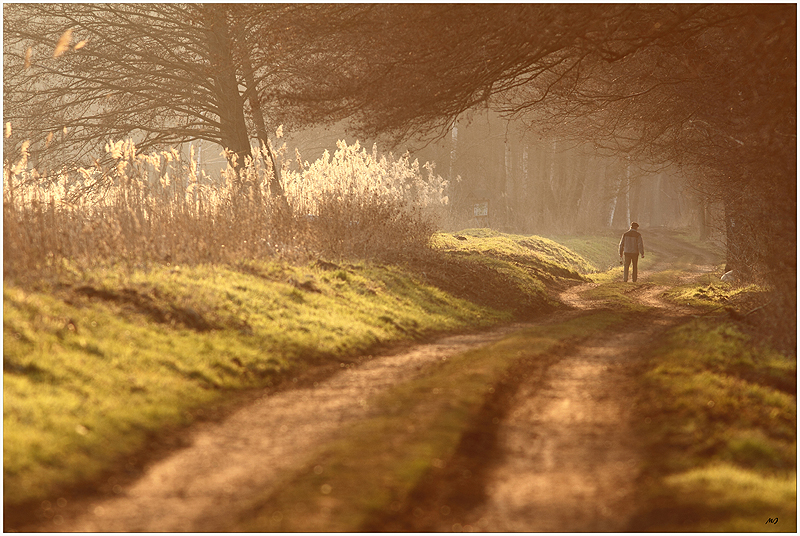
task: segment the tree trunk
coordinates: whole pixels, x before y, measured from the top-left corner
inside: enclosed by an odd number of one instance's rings
[[[544,223],[545,227],[551,229],[558,226],[554,222],[558,216],[556,213],[558,207],[555,189],[556,188],[557,140],[555,139],[551,140],[550,157],[544,190],[545,196],[545,216]]]
[[[242,60],[248,99],[252,113],[259,141],[269,157],[273,172],[269,182],[269,187],[271,195],[279,201],[283,207],[288,207],[288,202],[280,181],[280,167],[279,167],[270,143],[265,120],[261,108],[256,87],[252,66],[249,57],[245,56]]]
[[[532,232],[530,227],[531,217],[530,219],[529,178],[528,160],[529,152],[529,146],[527,142],[523,142],[521,161],[521,190],[520,194],[521,206],[521,211],[523,215],[522,224],[522,230],[525,234]]]
[[[505,215],[506,223],[511,229],[515,228],[517,224],[516,217],[516,200],[517,192],[515,191],[514,170],[512,164],[512,150],[508,138],[506,138],[503,145],[504,163],[503,167],[505,203]]]
[[[641,176],[638,175],[629,180],[629,199],[630,207],[629,211],[630,215],[630,222],[635,221],[641,224],[643,216],[640,212],[641,204]]]
[[[206,33],[217,104],[216,112],[219,119],[222,145],[228,152],[228,160],[233,168],[237,169],[243,164],[246,157],[252,157],[248,133],[245,121],[242,97],[240,93],[232,51],[232,42],[229,32],[227,20],[227,8],[222,8],[206,3],[203,7],[206,20]]]
[[[708,236],[707,222],[706,215],[706,203],[703,197],[698,196],[698,216],[699,236],[700,240],[706,240]]]
[[[452,126],[451,133],[451,137],[449,161],[449,166],[448,179],[451,185],[455,184],[454,166],[456,162],[458,147],[458,132],[457,121],[454,121]]]
[[[615,165],[615,170],[612,189],[612,196],[610,206],[610,213],[608,219],[608,227],[613,227],[615,217],[617,214],[618,203],[621,191],[621,184],[622,180],[616,169]]]
[[[743,237],[743,223],[739,217],[735,204],[725,197],[724,205],[726,236],[726,264],[725,271],[735,269],[740,272],[740,275],[749,275],[749,267],[744,256],[744,248],[742,247]]]
[[[627,218],[625,223],[626,227],[631,221],[631,214],[630,191],[630,161],[629,158],[626,162],[625,187],[626,213]]]

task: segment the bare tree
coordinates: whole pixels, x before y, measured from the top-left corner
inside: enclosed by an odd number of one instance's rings
[[[15,140],[28,140],[32,160],[41,167],[85,164],[88,157],[96,157],[107,140],[133,137],[141,150],[195,140],[208,140],[227,149],[230,161],[238,164],[251,155],[251,138],[257,138],[269,148],[266,121],[255,96],[258,70],[277,72],[278,55],[256,57],[272,63],[253,65],[250,54],[253,44],[246,39],[246,26],[232,6],[206,4],[14,4],[4,8],[4,122],[10,124]],[[283,6],[267,5],[258,10],[261,24],[280,18]],[[271,182],[272,191],[281,194],[277,165],[273,165],[274,176]],[[13,144],[6,144],[6,159],[13,158]]]

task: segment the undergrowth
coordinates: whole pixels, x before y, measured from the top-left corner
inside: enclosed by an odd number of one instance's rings
[[[446,182],[406,154],[397,158],[341,143],[333,156],[326,153],[312,165],[297,158],[300,171],[291,171],[286,164],[281,170],[283,195],[270,191],[271,159],[258,156],[211,178],[199,170],[193,153],[187,160],[176,148],[150,154],[138,154],[132,141],[107,144],[107,157],[113,164],[63,171],[45,176],[29,166],[26,146],[20,162],[4,164],[3,204],[4,278],[22,282],[61,275],[65,261],[81,271],[102,264],[118,264],[133,270],[156,264],[233,264],[242,259],[285,259],[303,263],[315,259],[391,259],[426,246],[447,203]]]

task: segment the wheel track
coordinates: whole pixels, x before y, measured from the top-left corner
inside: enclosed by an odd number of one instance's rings
[[[634,431],[636,388],[636,365],[658,335],[693,312],[690,308],[663,301],[662,295],[669,287],[647,282],[653,272],[671,268],[671,263],[661,261],[648,270],[641,271],[639,284],[630,283],[630,296],[652,309],[624,328],[607,332],[597,339],[566,348],[560,359],[547,370],[543,378],[536,376],[521,382],[507,407],[501,410],[503,417],[497,429],[490,459],[469,459],[469,455],[455,461],[455,473],[465,467],[487,466],[482,479],[483,490],[458,490],[458,476],[442,476],[443,480],[433,479],[415,493],[417,501],[405,506],[405,519],[389,519],[387,526],[400,531],[579,532],[617,532],[625,530],[636,511],[637,479],[640,473],[642,447]],[[565,290],[560,298],[581,314],[606,306],[581,298],[582,294],[598,284],[587,283]],[[713,271],[713,259],[690,246],[688,253],[695,261],[679,279],[686,282]],[[673,239],[663,245],[659,239],[655,245],[675,257],[686,253]],[[476,496],[481,497],[480,504],[472,504]]]
[[[640,272],[640,283],[631,285],[631,295],[652,309],[622,329],[609,332],[599,339],[578,345],[548,370],[543,382],[523,383],[498,431],[499,459],[488,476],[484,503],[457,522],[443,520],[436,530],[460,529],[499,532],[623,532],[636,511],[636,483],[640,470],[642,447],[634,431],[636,389],[635,366],[656,336],[692,312],[689,308],[666,302],[660,298],[668,287],[647,283],[647,278],[655,271],[669,268],[669,264],[662,261],[652,268]],[[691,247],[689,252],[695,262],[681,278],[683,283],[713,270],[709,254]],[[590,283],[568,289],[562,295],[563,301],[582,311],[598,307],[581,298],[581,293],[597,285]],[[665,245],[658,235],[657,247],[668,250],[674,258],[683,252],[672,239]]]
[[[511,324],[480,332],[450,336],[391,355],[378,356],[356,367],[346,369],[313,387],[294,389],[269,395],[243,407],[221,423],[203,423],[192,430],[188,446],[146,468],[143,476],[111,497],[70,500],[70,507],[59,511],[60,519],[48,521],[28,530],[51,532],[199,532],[225,529],[226,525],[249,506],[253,496],[269,492],[300,467],[342,428],[371,414],[368,400],[396,384],[424,373],[426,367],[444,357],[457,354],[477,346],[491,343],[527,325]]]

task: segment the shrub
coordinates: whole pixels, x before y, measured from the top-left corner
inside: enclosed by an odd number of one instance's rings
[[[301,163],[299,172],[286,173],[286,192],[290,205],[294,207],[296,216],[305,216],[310,226],[313,245],[321,254],[331,257],[393,258],[412,249],[425,247],[436,228],[437,221],[449,201],[446,195],[447,182],[433,173],[433,167],[426,164],[427,178],[423,180],[417,161],[411,162],[407,153],[396,160],[378,155],[376,146],[370,154],[357,143],[349,146],[341,140],[332,159],[327,151],[313,164]]]

